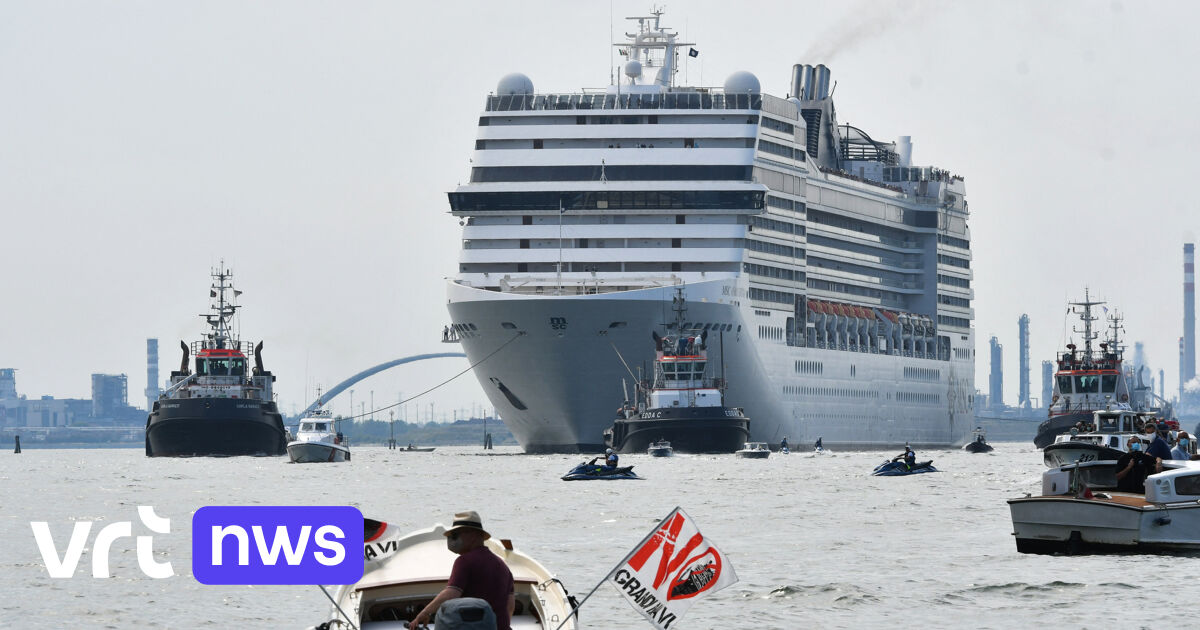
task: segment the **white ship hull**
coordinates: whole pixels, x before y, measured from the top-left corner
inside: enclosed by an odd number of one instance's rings
[[[909,443],[915,446],[940,447],[962,442],[974,426],[969,397],[974,388],[970,361],[943,360],[789,346],[781,340],[759,338],[761,312],[749,307],[736,278],[686,284],[687,320],[730,328],[727,332],[709,332],[710,361],[722,362],[729,382],[726,404],[743,408],[750,419],[751,440],[775,443],[787,436],[791,443],[814,442],[819,436],[828,447],[865,449]],[[623,402],[622,379],[632,388],[633,379],[622,363],[621,356],[635,372],[654,354],[649,332],[671,320],[672,287],[590,295],[534,296],[481,290],[449,282],[448,305],[453,323],[474,325],[461,343],[486,394],[522,447],[529,452],[595,451],[603,447],[602,434]],[[798,362],[820,363],[821,375],[798,372]],[[904,374],[922,374],[922,381],[906,380]],[[962,347],[970,347],[970,338],[961,341]]]

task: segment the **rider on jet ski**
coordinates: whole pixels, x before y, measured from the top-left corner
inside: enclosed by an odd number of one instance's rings
[[[916,458],[915,453],[908,444],[906,444],[904,453],[903,453],[895,457],[890,461],[895,462],[902,460],[903,459],[907,467],[911,470],[915,464],[915,460]]]
[[[606,449],[605,463],[605,467],[611,470],[618,467],[619,457],[611,448]],[[589,461],[589,465],[595,465],[596,461],[601,458],[598,456]]]

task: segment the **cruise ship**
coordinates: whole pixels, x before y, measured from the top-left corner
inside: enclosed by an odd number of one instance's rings
[[[963,179],[946,169],[913,164],[911,137],[882,140],[837,119],[827,66],[802,64],[780,69],[780,83],[791,82],[788,95],[766,95],[754,73],[735,71],[720,87],[682,86],[680,66],[699,51],[663,25],[661,13],[630,19],[637,26],[617,45],[621,72],[604,89],[539,93],[530,78],[518,72],[503,77],[480,113],[469,181],[448,193],[451,212],[463,226],[459,269],[446,288],[451,324],[444,340],[461,344],[491,402],[526,452],[592,451],[602,447],[602,433],[627,397],[621,388],[646,373],[646,332],[673,322],[672,299],[680,288],[688,305],[686,328],[709,330],[710,357],[728,374],[727,403],[745,409],[754,441],[804,443],[821,438],[827,447],[945,446],[963,442],[973,427],[974,351],[969,216]]]

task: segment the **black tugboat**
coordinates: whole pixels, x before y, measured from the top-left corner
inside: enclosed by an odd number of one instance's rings
[[[171,372],[171,384],[154,404],[146,424],[145,448],[147,456],[279,456],[285,453],[287,434],[272,394],[274,376],[262,368],[261,341],[254,349],[249,342],[240,342],[232,328],[233,318],[239,307],[226,297],[229,292],[235,298],[242,292],[232,289],[232,273],[222,264],[212,275],[214,282],[209,293],[214,300],[209,314],[203,315],[211,330],[190,347],[182,341],[183,357],[180,370]],[[254,357],[254,368],[248,373],[248,357]],[[194,370],[189,368],[189,354],[194,355]]]
[[[638,382],[633,404],[623,404],[612,427],[604,432],[605,442],[619,453],[645,453],[652,442],[667,440],[676,453],[734,453],[749,439],[749,421],[740,408],[724,406],[725,379],[708,377],[710,369],[707,349],[708,331],[700,329],[685,330],[682,324],[685,305],[681,292],[673,298],[677,322],[667,327],[666,337],[652,331],[656,352],[652,382]]]

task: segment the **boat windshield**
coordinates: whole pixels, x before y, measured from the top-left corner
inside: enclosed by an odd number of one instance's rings
[[[1096,375],[1081,375],[1075,377],[1074,381],[1076,393],[1098,393],[1100,385],[1100,376]]]
[[[1104,393],[1113,393],[1116,391],[1117,379],[1117,375],[1103,375],[1101,378],[1101,388]]]
[[[197,374],[201,376],[243,376],[245,373],[245,360],[240,358],[222,359],[208,358],[210,359],[203,359],[197,358],[196,363]]]
[[[1071,376],[1058,376],[1058,382],[1060,393],[1064,394],[1068,394],[1073,393],[1071,385]]]

